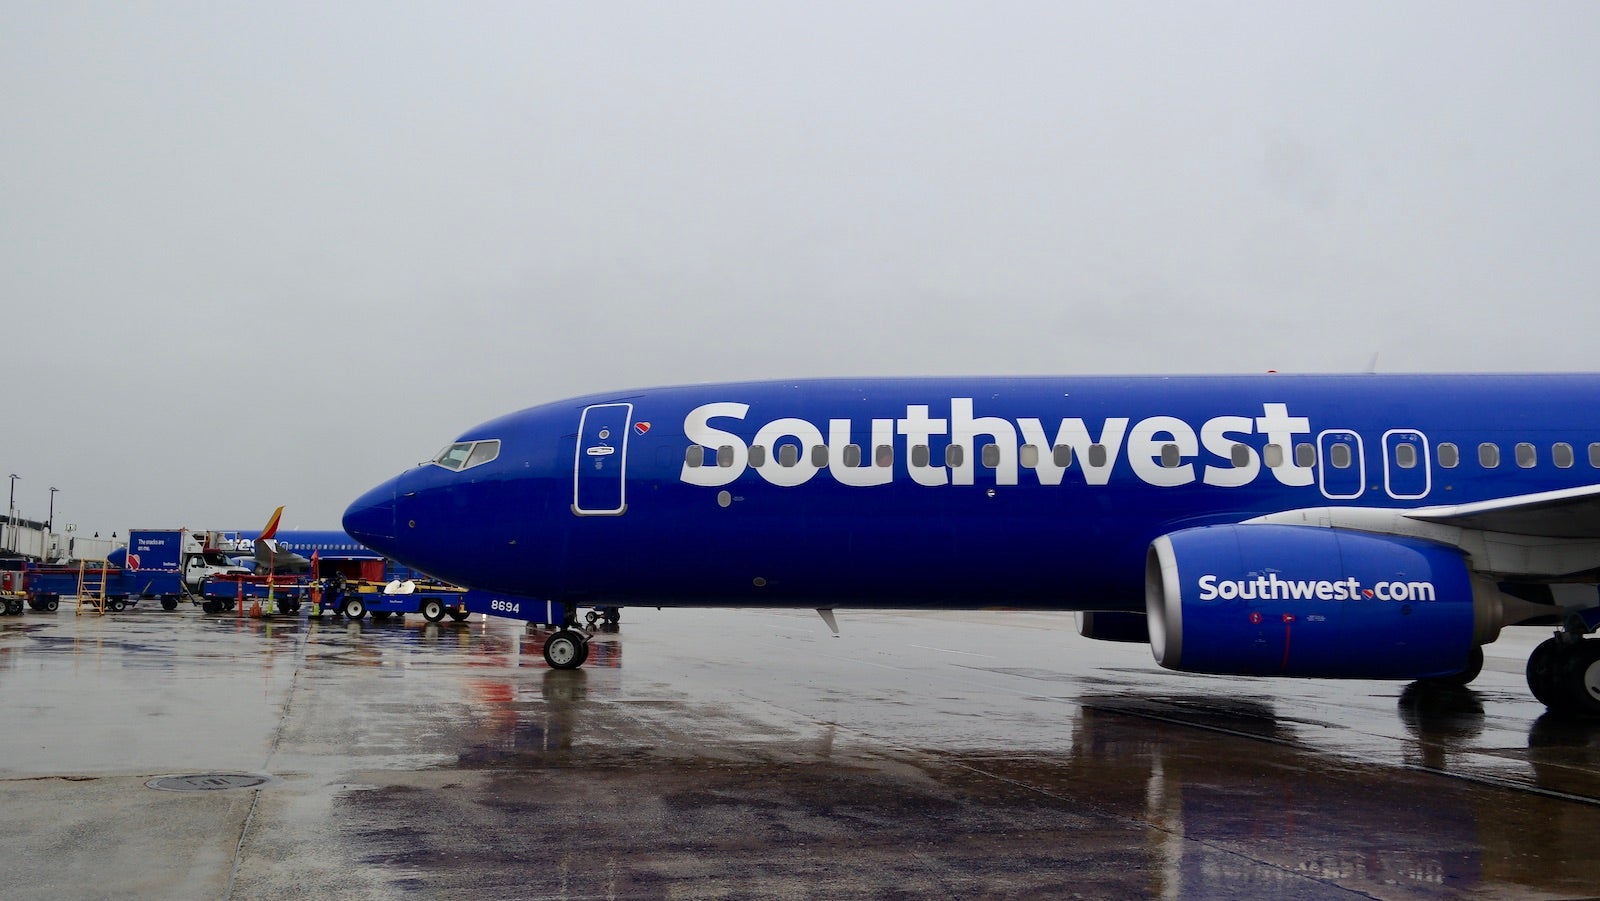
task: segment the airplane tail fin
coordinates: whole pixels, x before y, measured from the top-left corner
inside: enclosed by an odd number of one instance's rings
[[[284,507],[280,505],[270,517],[268,522],[259,535],[257,540],[269,540],[275,537]]]
[[[310,561],[306,558],[280,546],[275,538],[284,507],[280,505],[274,512],[254,543],[256,571],[286,574],[310,571],[311,566]]]

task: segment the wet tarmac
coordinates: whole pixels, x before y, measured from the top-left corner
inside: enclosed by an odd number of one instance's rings
[[[1076,636],[1071,615],[839,613],[840,639],[813,612],[626,610],[619,632],[599,635],[588,667],[560,673],[544,666],[540,635],[506,619],[444,625],[208,617],[189,610],[78,617],[69,609],[0,620],[0,821],[5,851],[0,898],[705,898],[976,897],[1570,898],[1600,895],[1600,725],[1556,722],[1528,696],[1520,668],[1542,630],[1509,630],[1471,690],[1425,694],[1400,683],[1255,680],[1164,673],[1143,646],[1093,643]],[[151,788],[161,777],[204,775],[215,777]]]

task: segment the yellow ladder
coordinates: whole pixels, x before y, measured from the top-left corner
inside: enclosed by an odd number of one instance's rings
[[[85,612],[86,605],[92,612],[103,615],[106,611],[107,560],[80,561],[77,594],[78,603],[76,613],[80,615]]]

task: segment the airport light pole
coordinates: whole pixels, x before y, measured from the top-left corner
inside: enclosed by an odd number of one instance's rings
[[[16,520],[14,499],[15,483],[20,477],[14,473],[9,475],[10,481],[10,490],[8,506],[7,547],[14,552],[16,547],[15,534],[15,526]]]

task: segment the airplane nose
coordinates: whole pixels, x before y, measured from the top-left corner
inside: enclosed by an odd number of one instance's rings
[[[388,481],[366,492],[349,505],[343,517],[343,527],[346,533],[362,544],[381,553],[387,553],[395,538],[395,518],[397,478]]]

